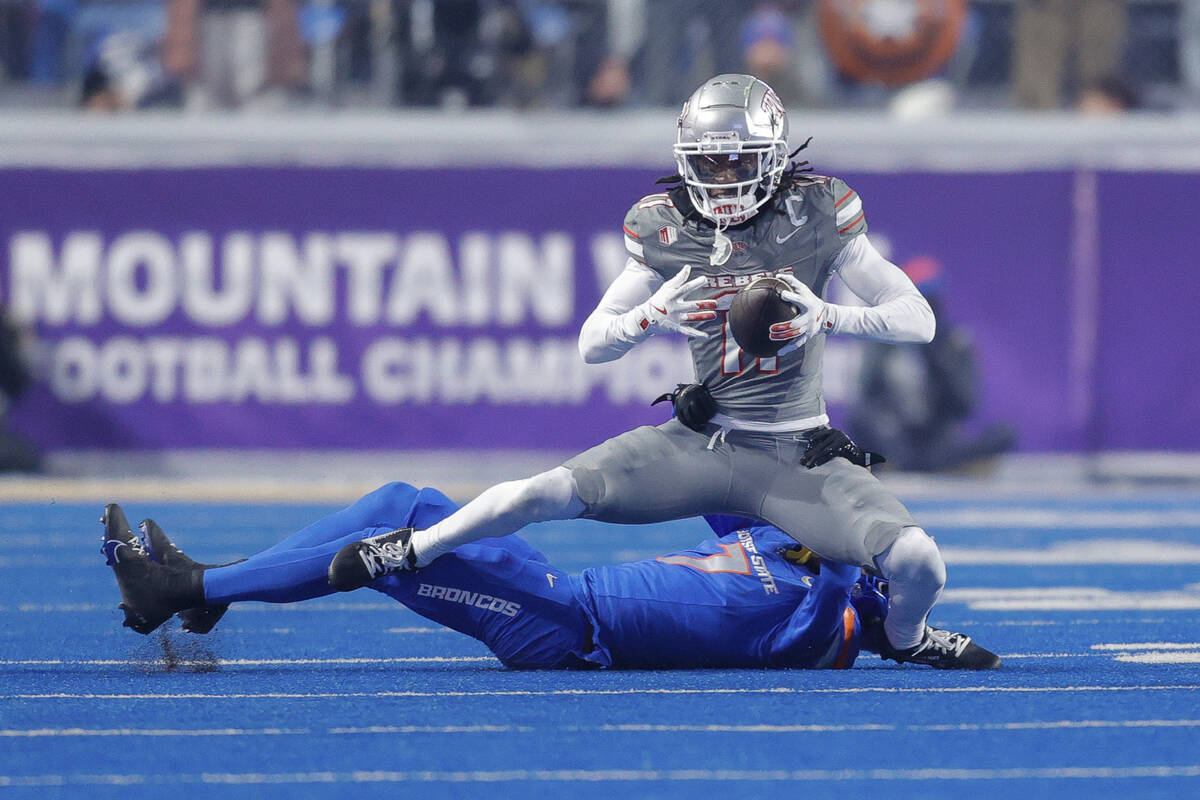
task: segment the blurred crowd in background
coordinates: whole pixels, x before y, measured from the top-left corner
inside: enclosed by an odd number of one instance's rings
[[[676,106],[705,78],[715,73],[748,71],[767,79],[791,107],[943,110],[951,108],[1075,109],[1106,114],[1134,108],[1163,111],[1200,106],[1200,0],[605,0],[0,0],[0,104],[8,108],[81,106],[101,112],[143,108],[228,109],[439,107],[618,108]]]

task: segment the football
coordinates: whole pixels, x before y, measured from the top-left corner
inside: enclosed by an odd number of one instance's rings
[[[751,282],[736,294],[729,309],[727,318],[733,338],[744,352],[755,357],[772,357],[786,345],[786,341],[774,341],[769,338],[769,326],[793,318],[797,313],[796,309],[780,297],[782,292],[790,288],[782,280],[772,277],[762,277]]]

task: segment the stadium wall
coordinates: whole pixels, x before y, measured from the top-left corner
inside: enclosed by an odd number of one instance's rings
[[[691,372],[685,344],[668,338],[653,340],[612,365],[585,367],[575,353],[575,331],[624,259],[618,224],[627,207],[672,169],[666,144],[674,120],[668,115],[525,117],[491,112],[456,116],[198,119],[31,116],[0,120],[0,299],[13,317],[38,332],[42,382],[10,412],[14,425],[46,448],[511,448],[578,449],[635,424],[662,419],[645,404]],[[1085,124],[1073,117],[956,117],[937,122],[885,122],[876,117],[839,115],[796,121],[819,171],[841,174],[863,195],[872,233],[896,262],[932,255],[946,265],[946,318],[973,330],[983,371],[982,418],[1015,424],[1026,451],[1200,449],[1200,380],[1194,331],[1196,229],[1191,208],[1200,191],[1200,127],[1197,120],[1138,118]],[[834,339],[827,351],[827,390],[835,419],[853,393],[858,354],[854,342]]]

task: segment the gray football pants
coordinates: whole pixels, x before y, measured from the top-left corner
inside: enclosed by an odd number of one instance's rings
[[[808,440],[801,436],[732,431],[712,449],[707,449],[716,425],[698,434],[674,419],[656,427],[640,427],[615,437],[567,461],[582,501],[587,505],[583,517],[614,523],[650,523],[707,514],[729,514],[762,519],[776,526],[824,558],[877,571],[874,558],[888,549],[903,529],[917,524],[904,506],[867,470],[839,458],[811,470],[798,465]]]

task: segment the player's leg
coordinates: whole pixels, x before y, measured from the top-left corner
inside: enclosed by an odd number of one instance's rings
[[[390,482],[363,496],[350,505],[318,520],[277,543],[267,550],[317,546],[342,537],[348,531],[388,525],[396,526],[410,524],[421,526],[430,525],[454,512],[459,507],[438,490],[429,488],[419,489],[404,482]]]
[[[895,650],[905,650],[918,646],[924,638],[928,615],[940,595],[946,580],[945,566],[934,540],[921,528],[915,525],[904,527],[891,545],[874,559],[879,571],[889,582],[889,612],[883,626],[889,643]]]
[[[385,533],[393,529],[390,524],[340,532],[339,537],[309,546],[274,547],[231,565],[209,569],[204,572],[205,599],[209,603],[226,603],[248,601],[287,603],[316,598],[335,592],[328,582],[329,564],[339,550],[347,544]]]
[[[149,549],[132,531],[118,505],[107,506],[103,520],[105,527],[104,552],[115,572],[127,612],[127,625],[147,634],[176,612],[215,607],[238,601],[293,602],[332,593],[327,577],[330,560],[346,543],[385,532],[398,525],[431,524],[452,511],[456,506],[437,490],[415,488],[403,483],[391,483],[373,492],[346,508],[322,519],[247,560],[215,568],[186,559],[167,559],[162,565],[153,558],[154,542],[148,537]],[[162,533],[159,549],[166,553],[175,548]]]
[[[732,461],[728,447],[708,448],[711,436],[690,430],[675,418],[657,427],[643,427],[609,440],[567,462],[586,508],[581,516],[605,522],[628,524],[650,523],[710,514],[754,516],[758,509],[731,501]]]
[[[915,521],[905,507],[866,470],[839,458],[812,469],[764,463],[761,457],[744,456],[735,462],[740,492],[754,492],[756,484],[763,486],[760,517],[773,523],[827,559],[861,566],[888,579],[890,590],[889,612],[884,623],[888,647],[887,657],[914,661],[923,652],[923,662],[937,667],[984,669],[999,667],[999,659],[971,642],[969,637],[937,631],[927,626],[927,617],[946,583],[945,567],[935,543]]]
[[[570,471],[562,466],[525,479],[501,483],[490,487],[449,517],[414,534],[412,543],[417,566],[426,566],[442,555],[468,542],[507,535],[531,523],[577,517],[584,509]]]
[[[779,470],[763,500],[763,515],[772,522],[786,517],[790,526],[800,525],[802,530],[784,529],[825,558],[879,572],[889,581],[892,593],[886,625],[889,639],[898,650],[918,645],[924,635],[927,616],[945,584],[945,568],[935,544],[917,524],[905,507],[869,472],[840,458],[808,470],[801,468]]]
[[[591,668],[598,666],[584,659],[594,648],[590,624],[574,592],[570,576],[546,562],[545,557],[517,535],[471,542],[444,556],[418,572],[395,572],[373,583],[370,587],[385,593],[426,618],[482,641],[507,667],[520,669]]]
[[[404,571],[426,566],[441,555],[477,539],[507,535],[530,523],[583,516],[609,522],[653,522],[711,512],[744,512],[724,506],[729,482],[727,456],[705,449],[707,438],[672,420],[658,427],[641,427],[609,440],[554,469],[525,480],[508,482],[491,487],[454,514],[425,530],[398,532],[379,541],[379,553],[371,551],[372,541],[352,545],[339,553],[329,572],[346,589],[364,585],[383,572]]]
[[[491,487],[454,514],[443,520],[432,520],[417,531],[414,526],[400,527],[375,536],[349,542],[335,554],[328,567],[328,582],[336,591],[349,591],[360,588],[385,575],[416,570],[464,544],[484,538],[508,535],[529,523],[576,517],[582,509],[571,473],[560,467],[526,479],[503,483]]]
[[[892,545],[875,559],[881,574],[889,580],[889,611],[883,625],[884,636],[877,641],[881,656],[901,662],[920,663],[943,669],[996,669],[1002,665],[999,657],[974,643],[970,636],[932,627],[927,624],[928,615],[945,584],[945,567],[934,541],[920,527],[911,526],[903,529]]]
[[[407,484],[397,482],[386,485],[366,495],[346,508],[322,518],[264,551],[236,564],[209,570],[204,573],[205,595],[211,604],[251,600],[282,603],[299,601],[333,593],[328,580],[329,565],[339,550],[347,544],[413,524],[430,524],[452,512],[457,506],[441,493],[431,489],[418,490]]]

